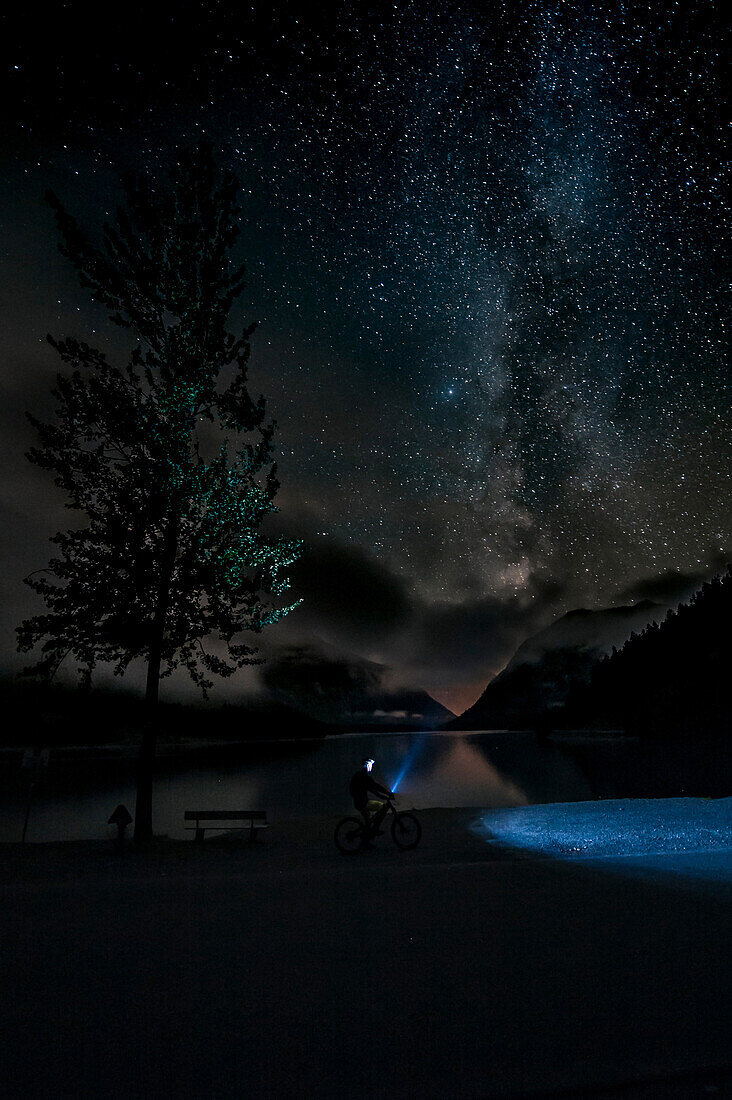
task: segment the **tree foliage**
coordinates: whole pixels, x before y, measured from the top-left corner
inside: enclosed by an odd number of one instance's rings
[[[268,418],[264,398],[251,398],[246,381],[253,323],[236,335],[227,328],[230,312],[244,285],[244,270],[231,258],[238,231],[237,179],[232,172],[218,168],[205,145],[182,156],[166,187],[146,179],[126,184],[126,203],[104,227],[101,244],[96,246],[53,195],[49,196],[61,233],[62,249],[93,298],[110,310],[112,320],[132,335],[132,349],[125,363],[116,366],[105,353],[77,338],[49,339],[68,369],[56,377],[56,418],[49,424],[30,416],[40,441],[28,454],[30,461],[52,472],[71,509],[85,516],[83,524],[53,536],[57,552],[47,567],[26,581],[46,602],[47,612],[30,617],[18,629],[20,650],[40,649],[40,658],[29,671],[52,676],[66,657],[72,657],[86,678],[98,662],[108,662],[121,674],[136,657],[148,661],[148,698],[156,701],[158,677],[183,666],[205,694],[213,675],[226,676],[256,657],[243,632],[257,633],[297,605],[276,606],[288,586],[286,571],[300,551],[296,542],[266,537],[259,528],[273,511],[278,482],[272,457],[274,422]]]

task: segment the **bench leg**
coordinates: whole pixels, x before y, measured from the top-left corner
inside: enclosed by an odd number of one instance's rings
[[[204,828],[197,827],[195,833],[194,841],[201,842],[204,840],[205,830]]]
[[[256,832],[253,819],[250,823],[250,843],[256,839]]]

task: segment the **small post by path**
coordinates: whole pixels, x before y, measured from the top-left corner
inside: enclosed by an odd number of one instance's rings
[[[133,819],[127,808],[123,804],[119,804],[114,811],[108,820],[108,824],[112,824],[117,826],[117,834],[115,840],[115,849],[121,855],[125,849],[125,836],[126,830]]]

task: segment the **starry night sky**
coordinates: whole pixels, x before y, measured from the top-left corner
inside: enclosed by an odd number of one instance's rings
[[[259,319],[250,372],[251,388],[265,393],[279,424],[280,528],[309,544],[298,578],[307,603],[272,631],[271,644],[322,641],[331,649],[387,663],[395,681],[419,684],[457,711],[470,704],[526,636],[571,607],[680,598],[732,558],[730,379],[725,342],[727,269],[722,130],[726,114],[725,27],[720,3],[458,2],[303,4],[238,5],[230,1],[115,7],[58,2],[4,19],[2,311],[5,331],[2,377],[4,661],[15,667],[11,629],[35,604],[19,578],[47,561],[46,537],[70,519],[44,476],[22,458],[30,438],[23,411],[48,412],[55,361],[44,334],[90,334],[107,348],[119,340],[56,250],[56,230],[41,195],[51,185],[80,220],[98,224],[115,204],[120,171],[164,172],[179,150],[204,135],[243,181],[242,252],[250,273],[238,320]]]

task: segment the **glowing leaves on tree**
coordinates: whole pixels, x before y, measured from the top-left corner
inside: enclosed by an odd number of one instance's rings
[[[273,422],[267,422],[265,400],[249,395],[246,373],[254,324],[235,335],[227,330],[228,315],[243,286],[243,269],[231,258],[239,227],[236,176],[217,167],[205,145],[182,157],[167,187],[148,180],[126,185],[126,205],[105,228],[102,247],[95,247],[53,195],[49,197],[61,231],[62,247],[94,299],[109,309],[114,322],[132,333],[133,346],[125,366],[114,366],[102,352],[77,339],[50,340],[71,373],[59,374],[54,392],[57,406],[53,424],[32,419],[41,443],[29,452],[30,461],[52,472],[70,507],[85,516],[81,527],[54,536],[58,553],[44,570],[27,581],[46,603],[47,612],[27,619],[18,630],[21,651],[40,647],[41,658],[31,671],[52,674],[68,655],[89,675],[98,662],[111,662],[119,674],[136,658],[147,660],[147,703],[157,702],[159,678],[182,665],[205,693],[212,675],[225,676],[255,659],[253,648],[237,637],[275,622],[296,605],[276,605],[288,587],[286,569],[299,555],[299,543],[264,536],[259,527],[273,511],[278,484],[272,457]],[[208,638],[216,638],[216,654],[203,648]]]

